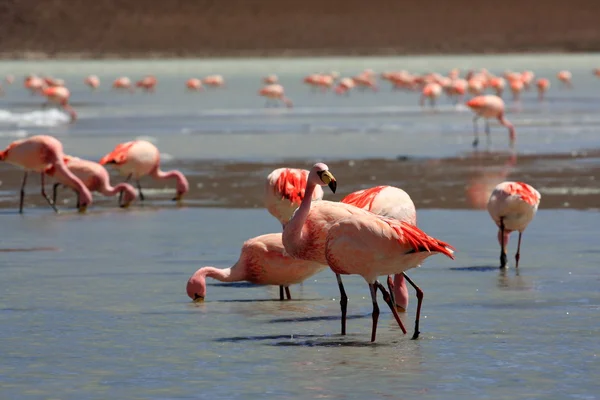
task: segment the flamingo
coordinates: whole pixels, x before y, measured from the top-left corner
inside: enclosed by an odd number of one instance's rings
[[[506,82],[504,78],[500,77],[494,77],[489,80],[489,85],[495,92],[495,93],[498,97],[502,97],[502,95],[506,85]]]
[[[140,183],[140,179],[147,175],[151,176],[154,180],[160,180],[174,178],[176,181],[176,196],[172,199],[175,201],[180,201],[185,193],[189,192],[189,184],[186,178],[180,171],[174,170],[165,172],[160,169],[160,154],[156,146],[147,141],[141,140],[137,140],[119,144],[109,153],[100,159],[99,165],[113,164],[121,174],[127,176],[126,183],[133,177],[136,181],[139,192],[140,201],[145,200]]]
[[[348,93],[351,89],[355,87],[354,80],[350,78],[342,78],[335,89],[335,93],[340,95],[343,94],[348,94]]]
[[[305,194],[306,182],[309,172],[308,170],[292,168],[278,168],[271,172],[266,179],[264,189],[264,204],[269,213],[281,222],[283,227],[290,219],[295,211],[299,206]],[[323,197],[323,190],[318,185],[313,192],[312,196],[312,200],[321,200]]]
[[[425,85],[422,91],[420,99],[420,106],[422,107],[424,106],[425,98],[429,98],[430,106],[434,107],[437,99],[439,98],[442,92],[442,86],[437,83],[433,82]]]
[[[24,191],[29,171],[40,173],[41,177],[41,193],[51,207],[57,212],[58,211],[53,201],[46,195],[45,188],[45,175],[47,171],[54,171],[63,176],[65,181],[79,193],[80,202],[79,205],[79,211],[83,213],[92,202],[92,197],[90,192],[80,179],[71,172],[65,164],[62,143],[57,139],[51,136],[43,135],[38,135],[12,142],[4,151],[0,152],[0,161],[4,161],[19,166],[25,170],[20,192],[19,213],[23,213],[23,208],[25,191]]]
[[[25,88],[29,90],[32,95],[41,93],[42,91],[46,86],[46,85],[45,81],[41,78],[34,75],[30,75],[25,78],[24,84]]]
[[[120,206],[124,208],[128,207],[136,197],[136,191],[129,183],[121,183],[113,187],[110,184],[110,178],[106,169],[101,165],[95,162],[66,155],[63,158],[66,167],[91,191],[98,192],[106,196],[113,196],[118,193],[122,193],[124,201]],[[55,173],[54,168],[46,172],[46,174],[55,178],[56,182],[53,186],[53,203],[56,204],[57,194],[57,190],[60,185],[77,189],[72,186],[72,182],[67,179],[61,173]],[[80,202],[78,195],[77,205]]]
[[[15,79],[14,75],[8,74],[10,75],[6,75],[5,79],[5,83],[9,85],[13,83]]]
[[[202,81],[199,79],[195,78],[191,78],[186,81],[186,88],[191,91],[201,91],[202,89]]]
[[[342,203],[353,205],[371,212],[375,214],[405,222],[417,226],[416,209],[413,202],[409,195],[403,190],[399,188],[391,186],[377,186],[371,188],[354,192],[348,195],[341,200]],[[420,313],[423,296],[423,291],[404,273],[394,275],[394,281],[388,276],[387,284],[398,312],[406,312],[409,300],[405,279],[406,278],[416,291],[418,300],[417,313]]]
[[[147,92],[154,92],[157,84],[157,80],[156,77],[149,75],[136,82],[136,87],[140,87],[142,89]]]
[[[473,142],[473,147],[477,148],[479,140],[477,125],[477,121],[480,117],[485,119],[485,130],[487,137],[488,145],[491,144],[490,131],[488,120],[490,118],[495,118],[504,126],[508,128],[511,149],[513,147],[516,139],[516,135],[514,125],[505,118],[504,115],[505,106],[504,102],[500,97],[493,95],[482,95],[473,98],[466,103],[475,113],[473,120],[475,138]]]
[[[511,80],[509,84],[510,89],[513,95],[513,101],[517,102],[518,101],[520,100],[520,95],[524,88],[524,84],[522,80],[518,79],[519,80]]]
[[[280,300],[284,300],[284,287],[287,299],[291,300],[289,285],[297,284],[328,267],[325,265],[313,262],[295,259],[286,254],[282,241],[282,233],[271,233],[249,239],[243,244],[238,261],[231,268],[219,269],[209,266],[198,269],[190,278],[187,283],[187,294],[195,302],[203,302],[206,296],[206,277],[210,277],[223,282],[232,282],[247,281],[255,284],[266,285],[280,285]]]
[[[204,78],[203,82],[206,86],[215,87],[220,87],[224,85],[224,80],[222,76],[220,75],[211,75]]]
[[[545,92],[550,88],[550,82],[547,78],[542,78],[537,80],[536,84],[538,91],[538,97],[539,101],[543,101]]]
[[[600,68],[595,68],[593,71],[593,75],[594,75],[599,78],[600,78]]]
[[[369,283],[373,305],[371,341],[375,341],[379,310],[375,293],[379,289],[402,330],[406,331],[392,303],[390,295],[377,279],[379,275],[399,274],[422,263],[425,259],[434,254],[442,253],[453,259],[453,251],[449,245],[431,237],[410,224],[374,214],[351,205],[323,200],[312,203],[312,193],[317,185],[328,186],[334,193],[337,187],[337,181],[326,165],[318,162],[312,168],[307,178],[306,192],[299,208],[284,228],[282,239],[287,253],[296,258],[329,265],[337,277],[342,274],[359,274]],[[341,294],[342,322],[342,335],[344,335],[347,305],[347,298],[341,279],[337,279]],[[417,318],[415,325],[414,340],[419,335]]]
[[[77,118],[77,114],[74,109],[70,106],[69,102],[70,94],[69,90],[65,87],[61,86],[51,86],[43,89],[42,94],[47,98],[48,102],[56,104],[62,107],[70,116],[71,122],[75,121]]]
[[[268,84],[273,84],[278,83],[278,79],[277,75],[273,74],[271,74],[263,78],[263,83]]]
[[[113,81],[112,88],[116,90],[126,90],[132,93],[134,92],[134,89],[132,85],[131,80],[127,77],[119,77]]]
[[[98,88],[100,84],[100,82],[99,78],[95,75],[90,75],[85,78],[84,83],[92,89],[94,90]]]
[[[540,193],[530,185],[522,182],[513,182],[507,181],[497,185],[493,191],[488,201],[487,207],[490,215],[499,228],[498,235],[498,240],[501,247],[500,268],[506,268],[507,264],[507,260],[506,247],[508,243],[510,233],[515,230],[519,232],[517,252],[515,256],[516,264],[517,269],[520,258],[520,250],[522,234],[525,229],[534,217],[539,205],[541,197]]]
[[[571,72],[566,70],[563,70],[558,72],[557,77],[560,82],[562,82],[563,86],[567,87],[568,88],[572,88],[572,81],[571,83],[572,76]]]
[[[285,96],[284,89],[282,85],[278,84],[271,84],[264,87],[259,91],[259,95],[268,98],[264,107],[268,107],[270,104],[277,105],[279,101],[283,102],[288,108],[294,107],[291,100]]]

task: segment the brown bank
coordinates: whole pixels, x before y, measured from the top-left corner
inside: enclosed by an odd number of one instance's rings
[[[442,53],[554,51],[600,51],[600,1],[596,0],[447,0],[297,0],[2,0],[0,4],[0,51],[5,58],[54,57],[242,56],[349,55]]]

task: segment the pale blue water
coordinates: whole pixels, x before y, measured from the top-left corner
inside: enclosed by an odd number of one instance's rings
[[[339,293],[332,272],[325,271],[292,290],[293,302],[279,302],[277,288],[211,284],[205,304],[192,305],[184,292],[187,278],[204,264],[227,268],[235,263],[243,240],[281,228],[265,210],[153,207],[118,210],[105,206],[91,209],[87,215],[51,214],[45,207],[29,208],[23,217],[10,208],[0,213],[3,231],[0,271],[0,399],[252,399],[273,398],[532,399],[600,399],[600,293],[600,254],[596,240],[600,218],[598,211],[547,210],[542,208],[524,234],[520,272],[512,268],[503,275],[497,270],[499,251],[495,228],[486,211],[420,210],[419,223],[425,231],[457,247],[456,262],[437,256],[409,275],[425,290],[421,340],[403,336],[383,304],[376,345],[369,344],[371,304],[366,284],[358,277],[344,278],[350,299],[348,337],[339,336]],[[299,158],[308,165],[318,159],[412,156],[432,159],[468,153],[472,136],[471,113],[442,101],[437,113],[420,110],[416,93],[392,92],[384,82],[379,93],[357,92],[347,98],[312,92],[300,82],[310,72],[337,70],[348,76],[367,68],[446,72],[452,68],[486,67],[495,72],[530,69],[553,80],[547,103],[537,104],[534,91],[526,93],[520,107],[509,102],[508,118],[517,124],[519,153],[569,152],[599,146],[600,81],[591,75],[591,69],[600,65],[600,55],[546,56],[370,58],[361,59],[53,62],[0,62],[0,76],[13,73],[18,79],[0,100],[0,147],[28,134],[47,133],[60,137],[70,154],[97,159],[120,141],[147,136],[164,152],[165,161],[208,159],[232,161]],[[71,126],[57,110],[39,110],[40,100],[21,89],[22,76],[32,71],[66,79],[81,119]],[[265,110],[257,95],[261,76],[277,72],[296,108]],[[121,74],[136,79],[151,72],[159,78],[157,94],[117,94],[108,90],[108,83]],[[185,93],[183,86],[188,77],[223,73],[228,87],[195,94]],[[574,91],[561,90],[553,76],[562,68],[573,71]],[[103,85],[99,92],[90,93],[81,81],[89,73],[99,74]],[[506,150],[506,130],[493,125],[493,149]],[[416,302],[413,297],[405,323],[411,332]],[[515,254],[516,237],[512,238],[510,254]]]

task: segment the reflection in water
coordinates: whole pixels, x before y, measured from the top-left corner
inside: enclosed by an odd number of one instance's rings
[[[531,280],[521,276],[519,269],[515,269],[515,273],[513,277],[508,268],[500,268],[498,278],[497,284],[499,289],[503,290],[518,291],[529,291],[534,289],[534,285]]]
[[[497,170],[498,167],[494,165],[490,166],[483,165],[483,162],[491,159],[495,159],[499,154],[494,157],[494,154],[489,152],[478,152],[474,153],[474,157],[479,161],[475,166],[476,171],[475,175],[470,178],[469,182],[466,186],[466,196],[468,201],[472,208],[477,209],[486,209],[488,200],[494,188],[499,184],[505,181],[507,177],[517,164],[517,156],[514,150],[509,155],[507,160],[502,166],[500,170]]]

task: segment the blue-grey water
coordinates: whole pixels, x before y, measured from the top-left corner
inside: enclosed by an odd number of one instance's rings
[[[349,300],[348,336],[339,336],[339,291],[329,269],[291,289],[293,301],[278,301],[278,288],[210,282],[205,303],[191,304],[184,291],[187,278],[201,266],[229,267],[235,263],[244,239],[281,229],[276,220],[263,209],[180,207],[159,201],[121,211],[108,202],[82,215],[67,211],[56,215],[43,206],[30,207],[20,216],[11,207],[0,210],[3,234],[0,249],[0,399],[256,399],[261,398],[540,399],[600,399],[600,271],[600,251],[596,242],[600,220],[596,202],[586,209],[544,208],[544,196],[540,210],[523,237],[521,267],[500,273],[496,228],[484,210],[433,209],[419,210],[419,227],[458,248],[455,262],[437,255],[409,274],[425,291],[420,340],[402,335],[383,302],[376,344],[370,344],[371,304],[367,284],[359,277],[344,277]],[[154,141],[164,153],[165,163],[214,160],[234,164],[295,158],[309,166],[315,159],[348,160],[405,156],[434,160],[468,153],[472,137],[471,112],[442,100],[437,113],[419,108],[417,93],[393,92],[383,82],[378,93],[354,92],[348,98],[329,93],[313,93],[301,83],[304,74],[335,69],[348,76],[369,67],[377,71],[400,69],[421,72],[486,67],[494,72],[529,69],[552,80],[547,102],[537,103],[535,92],[527,92],[519,105],[508,100],[507,117],[517,125],[519,154],[561,154],[599,148],[600,81],[590,71],[600,65],[600,55],[547,55],[537,56],[433,57],[272,60],[0,62],[0,77],[13,73],[18,79],[0,99],[0,147],[29,134],[48,133],[60,138],[69,154],[96,159],[123,141],[142,136]],[[40,109],[41,100],[23,91],[22,76],[31,72],[65,78],[80,119],[72,125],[60,111]],[[263,109],[264,101],[256,95],[262,75],[277,73],[296,106],[292,109]],[[160,81],[156,94],[117,94],[108,89],[109,82],[121,74],[135,79],[154,73]],[[226,78],[226,87],[192,94],[183,91],[186,78],[218,73]],[[574,90],[561,89],[554,75],[562,68],[572,70]],[[493,149],[505,151],[507,144],[505,129],[493,124]],[[81,83],[85,75],[99,74],[103,86],[92,93]],[[411,334],[416,302],[414,295],[403,319]],[[15,188],[0,188],[0,197],[15,197]],[[557,178],[570,163],[553,164]],[[388,184],[374,176],[365,185]],[[511,262],[516,248],[516,235],[510,242]],[[533,186],[552,186],[551,177]],[[577,165],[598,165],[598,158]]]

